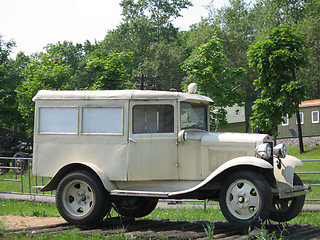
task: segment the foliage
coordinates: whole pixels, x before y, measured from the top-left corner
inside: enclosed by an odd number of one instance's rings
[[[126,85],[125,80],[128,78],[127,73],[127,65],[131,63],[131,53],[125,52],[121,52],[119,53],[113,53],[104,58],[92,58],[87,61],[87,69],[95,74],[96,80],[95,84],[93,85],[93,89],[102,89],[106,90],[117,89],[123,89]]]
[[[246,70],[247,74],[235,78],[234,85],[246,93],[245,101],[253,102],[260,94],[260,90],[255,91],[253,83],[258,76],[254,69],[249,67],[247,52],[250,45],[254,45],[258,40],[263,41],[268,37],[273,29],[281,27],[284,22],[296,24],[298,30],[305,37],[309,64],[295,72],[296,76],[308,89],[308,99],[315,99],[320,98],[320,66],[319,17],[320,0],[258,0],[250,3],[244,0],[229,0],[228,4],[217,10],[212,2],[207,8],[210,16],[192,25],[188,31],[181,31],[175,27],[172,20],[182,16],[182,11],[193,5],[190,0],[121,0],[123,21],[115,29],[108,31],[103,41],[91,43],[87,41],[83,43],[61,42],[48,44],[41,53],[29,56],[19,53],[15,60],[9,58],[15,44],[14,41],[3,42],[0,37],[0,123],[6,127],[23,126],[26,120],[30,134],[32,111],[32,105],[31,98],[35,88],[48,87],[42,83],[36,83],[40,70],[49,71],[48,61],[57,64],[54,71],[68,73],[69,79],[59,89],[140,88],[142,78],[145,89],[168,90],[173,88],[180,92],[188,82],[184,80],[185,75],[180,66],[194,57],[200,46],[209,42],[213,39],[220,39],[221,49],[223,56],[223,66],[231,70],[242,68]],[[116,69],[113,73],[103,68],[120,57],[112,54],[130,53],[131,59],[122,66],[114,62]],[[298,83],[286,86],[288,91],[295,92],[302,87]],[[122,83],[109,81],[113,75],[118,77],[117,82],[121,78]],[[22,98],[23,92],[31,89],[31,93]],[[50,89],[58,89],[48,84]],[[25,101],[29,97],[29,106]],[[29,81],[33,86],[27,87]],[[61,77],[56,75],[56,80]],[[34,71],[37,65],[38,71]],[[260,103],[261,106],[268,103]]]
[[[226,112],[222,109],[228,106],[232,106],[236,103],[240,105],[244,99],[244,92],[237,90],[239,85],[238,80],[244,76],[245,72],[244,68],[239,68],[231,69],[226,66],[226,61],[225,56],[222,51],[222,47],[218,39],[211,39],[208,43],[201,45],[197,51],[187,60],[183,63],[182,69],[188,73],[188,79],[197,83],[199,88],[199,92],[212,98],[215,102],[215,107],[219,108],[220,120],[224,120]]]
[[[34,106],[32,99],[36,94],[39,90],[44,89],[49,90],[70,89],[69,82],[71,78],[72,80],[72,75],[70,67],[65,65],[62,59],[49,59],[47,55],[41,53],[38,58],[32,61],[26,66],[24,71],[26,77],[17,88],[18,108],[21,114],[25,121],[27,129],[28,127],[30,130],[33,128]]]
[[[303,37],[296,33],[293,25],[284,24],[283,26],[274,29],[269,35],[266,40],[260,41],[250,47],[248,54],[249,58],[249,65],[257,70],[259,78],[254,81],[257,91],[260,91],[260,97],[254,102],[253,111],[253,126],[261,130],[274,136],[278,135],[277,126],[283,121],[282,116],[287,114],[291,117],[299,109],[299,105],[306,97],[306,86],[300,81],[296,80],[295,74],[296,70],[305,64],[304,41]]]
[[[15,71],[15,69],[9,57],[13,47],[16,45],[14,41],[3,42],[1,34],[0,36],[0,124],[8,127],[12,127],[14,125],[18,125],[21,120],[21,118],[17,108],[17,105],[15,101],[16,97],[15,89],[19,83],[19,79]]]

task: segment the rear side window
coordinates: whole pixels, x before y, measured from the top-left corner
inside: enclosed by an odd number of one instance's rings
[[[171,105],[135,105],[133,108],[133,134],[154,133],[169,133],[174,132],[174,107]]]
[[[121,107],[103,107],[99,108],[82,108],[82,133],[93,134],[122,134],[123,128],[122,129],[123,123],[123,116]]]
[[[40,108],[39,111],[40,118],[39,121],[39,133],[52,133],[56,134],[58,133],[69,134],[77,134],[78,118],[78,108],[51,108],[47,107],[49,108]]]

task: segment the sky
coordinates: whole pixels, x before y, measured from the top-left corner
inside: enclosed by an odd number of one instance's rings
[[[22,51],[27,55],[43,51],[43,47],[50,43],[54,44],[65,41],[71,41],[74,43],[84,43],[87,39],[91,42],[103,40],[108,31],[114,29],[119,26],[122,20],[121,12],[122,10],[119,4],[122,0],[24,0],[0,0],[0,35],[2,35],[2,39],[6,42],[12,39],[16,42],[16,46],[13,50],[11,57],[14,58],[18,52]],[[202,17],[207,17],[208,13],[205,7],[209,4],[212,0],[192,0],[194,6],[184,9],[181,13],[184,16],[174,20],[174,25],[182,30],[188,30],[191,24],[200,22]],[[227,4],[228,0],[213,0],[215,8],[219,8]]]

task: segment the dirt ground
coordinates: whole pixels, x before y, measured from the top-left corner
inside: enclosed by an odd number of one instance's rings
[[[32,217],[12,216],[0,216],[0,220],[4,225],[6,230],[20,229],[32,227],[41,227],[48,226],[56,224],[66,223],[66,221],[61,217]]]

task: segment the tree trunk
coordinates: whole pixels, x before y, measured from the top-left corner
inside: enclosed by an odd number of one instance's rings
[[[298,111],[297,109],[296,114],[298,129],[298,135],[299,141],[300,153],[301,155],[304,151],[303,140],[302,135],[301,122],[299,110]]]

